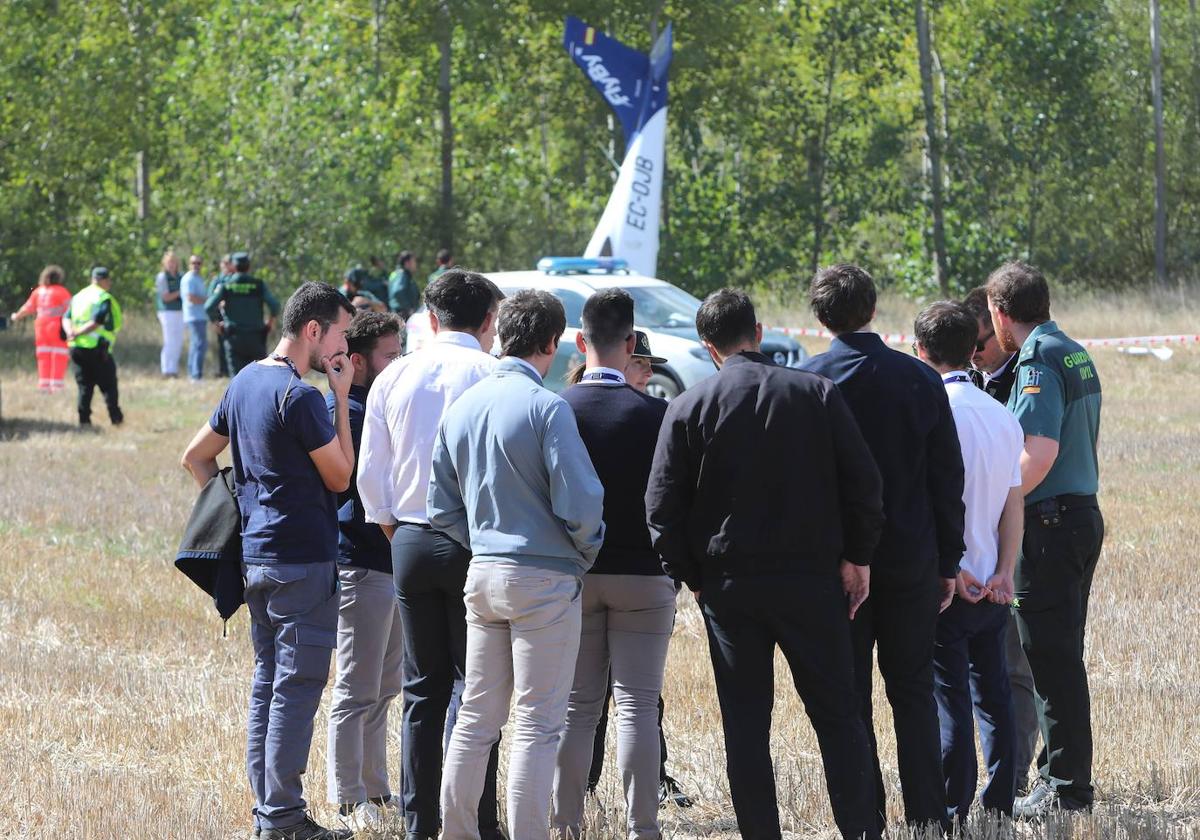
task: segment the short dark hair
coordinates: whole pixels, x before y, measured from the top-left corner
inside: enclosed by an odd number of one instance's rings
[[[349,353],[357,353],[366,355],[372,352],[381,338],[391,335],[402,335],[404,327],[398,316],[392,313],[362,311],[354,316],[345,334]]]
[[[527,289],[508,297],[501,305],[498,318],[498,332],[503,355],[525,358],[539,353],[555,340],[560,338],[566,327],[565,309],[558,298],[548,292]]]
[[[700,338],[722,353],[747,340],[752,341],[756,338],[757,319],[752,301],[746,293],[733,288],[723,288],[708,295],[704,300],[696,315],[696,327]]]
[[[951,301],[939,301],[929,305],[919,313],[914,323],[914,331],[916,339],[934,364],[949,366],[958,369],[965,369],[969,365],[975,349],[978,332],[978,320],[965,305]]]
[[[990,324],[991,318],[988,306],[987,286],[979,286],[972,289],[961,302],[967,309],[979,322]]]
[[[403,250],[396,255],[395,262],[396,266],[403,266],[403,264],[414,256],[413,252],[407,250]]]
[[[853,332],[867,325],[873,318],[877,299],[874,283],[869,273],[861,267],[851,264],[837,264],[817,271],[810,284],[810,306],[819,321],[827,328],[835,333]]]
[[[613,286],[593,293],[584,304],[581,317],[582,331],[585,341],[599,351],[604,352],[614,349],[633,335],[634,323],[634,302],[632,296],[625,290]]]
[[[354,316],[355,308],[340,291],[324,283],[309,281],[304,283],[294,292],[285,305],[282,318],[283,336],[294,339],[299,336],[308,322],[315,320],[320,324],[322,336],[338,318],[340,310]]]
[[[504,295],[494,283],[480,274],[456,268],[446,271],[429,284],[424,293],[425,305],[437,316],[440,326],[450,330],[474,330],[481,327],[488,313],[495,308]]]
[[[1010,261],[1000,266],[989,276],[986,286],[988,297],[999,311],[1018,323],[1037,324],[1050,320],[1050,296],[1047,282],[1039,269],[1022,261]]]
[[[442,248],[437,251],[436,256],[436,263],[443,265],[448,265],[452,257],[450,250],[446,248]]]

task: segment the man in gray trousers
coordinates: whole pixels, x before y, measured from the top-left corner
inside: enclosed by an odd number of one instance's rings
[[[635,348],[634,299],[623,289],[611,288],[594,293],[584,304],[577,348],[585,352],[587,362],[580,382],[562,393],[572,409],[604,489],[605,542],[594,566],[584,579],[582,632],[564,735],[559,747],[552,821],[556,838],[579,838],[597,724],[611,684],[617,711],[617,760],[626,802],[627,837],[637,840],[657,840],[661,835],[658,821],[660,760],[658,706],[675,612],[676,587],[664,571],[647,527],[644,494],[667,403],[629,387],[623,375]]]
[[[580,638],[582,578],[596,558],[603,540],[603,490],[567,402],[542,387],[566,324],[562,303],[546,292],[523,291],[502,302],[499,312],[499,335],[504,357],[491,375],[464,393],[447,411],[435,446],[427,508],[430,525],[472,551],[464,595],[468,625],[465,690],[444,766],[442,789],[443,840],[478,840],[477,812],[490,752],[509,714],[510,697],[516,696],[507,789],[509,836],[515,840],[546,840],[557,745],[562,731]]]

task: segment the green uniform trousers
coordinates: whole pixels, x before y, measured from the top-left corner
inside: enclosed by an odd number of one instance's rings
[[[1089,690],[1084,658],[1085,631],[1090,591],[1103,540],[1104,522],[1094,496],[1062,496],[1026,507],[1024,536],[1016,567],[1015,586],[1017,627],[1034,679],[1040,729],[1044,745],[1037,762],[1041,778],[1062,796],[1087,805],[1093,801],[1092,770],[1093,750]]]
[[[265,327],[253,328],[236,328],[227,326],[224,346],[229,376],[235,376],[244,366],[267,357],[267,336]]]

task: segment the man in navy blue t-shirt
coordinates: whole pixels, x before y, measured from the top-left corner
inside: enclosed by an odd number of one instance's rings
[[[243,574],[256,664],[249,707],[247,768],[254,799],[255,836],[263,840],[333,840],[350,836],[321,827],[307,815],[302,789],[317,708],[328,677],[330,654],[335,645],[338,612],[337,585],[338,528],[335,494],[346,490],[353,476],[354,454],[348,415],[348,393],[353,376],[345,336],[354,309],[333,287],[309,281],[294,292],[283,313],[283,337],[271,357],[245,367],[231,382],[217,408],[189,445],[182,462],[202,488],[218,472],[217,456],[229,445],[242,524]],[[325,372],[335,400],[334,423],[319,390],[302,379],[311,370]]]

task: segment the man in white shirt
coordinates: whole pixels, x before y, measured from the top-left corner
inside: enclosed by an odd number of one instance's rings
[[[430,528],[426,510],[433,449],[444,412],[460,395],[490,374],[498,362],[488,353],[495,336],[500,290],[482,275],[460,270],[443,272],[424,292],[435,341],[391,364],[377,378],[368,396],[357,482],[367,521],[378,523],[391,540],[394,581],[404,637],[402,753],[402,798],[408,839],[437,837],[440,826],[439,800],[445,723],[455,681],[465,675],[466,621],[463,593],[471,553],[448,537]],[[484,840],[501,837],[495,811],[495,752],[479,812],[480,834]]]
[[[977,322],[968,309],[959,303],[937,302],[923,310],[915,321],[916,354],[942,375],[958,433],[964,466],[965,552],[960,565],[954,602],[939,616],[934,661],[947,815],[965,822],[976,788],[977,779],[972,712],[978,715],[982,750],[989,777],[980,798],[987,812],[1011,816],[1015,792],[1015,733],[1004,643],[1013,595],[1013,574],[1023,531],[1023,501],[1020,470],[1023,434],[1013,415],[972,383],[967,371],[977,342]]]

